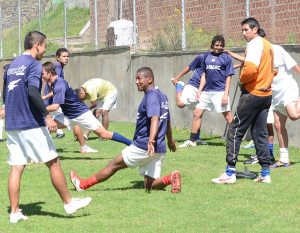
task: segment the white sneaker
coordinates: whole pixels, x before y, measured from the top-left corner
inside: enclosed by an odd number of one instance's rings
[[[92,199],[91,197],[87,197],[85,198],[72,198],[72,200],[69,204],[65,204],[64,207],[66,213],[71,215],[72,214],[76,212],[77,210],[85,207],[88,206]]]
[[[186,141],[182,144],[177,147],[181,148],[190,147],[195,147],[197,145],[196,142],[192,142],[191,140],[188,140]]]
[[[10,223],[18,223],[20,221],[25,221],[29,219],[27,216],[23,215],[22,211],[20,208],[19,211],[16,213],[10,213]]]
[[[261,183],[271,183],[271,180],[270,175],[268,175],[263,177],[261,176],[257,177],[259,178],[254,179],[254,182]]]
[[[83,134],[84,139],[87,140],[88,140],[88,136],[85,134]]]
[[[97,150],[92,148],[86,145],[82,147],[81,148],[80,153],[84,154],[87,153],[95,153],[99,151]]]
[[[242,146],[242,148],[247,149],[255,148],[255,146],[253,140],[250,140],[252,141],[248,141],[250,142],[244,146]]]
[[[231,184],[235,183],[236,179],[236,175],[234,174],[233,174],[230,176],[229,176],[225,173],[223,173],[220,177],[212,179],[211,181],[214,183],[219,184]]]

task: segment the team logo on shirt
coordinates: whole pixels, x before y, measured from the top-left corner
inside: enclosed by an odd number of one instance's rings
[[[161,102],[161,108],[164,109],[168,109],[168,101],[164,102]]]
[[[17,79],[19,80],[15,80],[9,83],[8,87],[8,91],[10,91],[14,89],[14,88],[18,86],[17,84],[20,80],[21,82],[21,79]]]
[[[221,66],[219,65],[207,65],[206,68],[208,70],[221,70]]]
[[[16,76],[24,75],[25,73],[26,68],[23,64],[22,66],[14,68],[12,68],[8,69],[7,74],[8,75],[18,75]]]
[[[169,112],[165,112],[164,114],[160,116],[160,122],[161,122],[166,119],[167,119],[168,113]]]

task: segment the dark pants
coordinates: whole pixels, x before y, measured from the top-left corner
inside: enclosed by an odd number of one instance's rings
[[[264,168],[268,168],[270,164],[270,157],[268,145],[267,117],[271,102],[272,96],[261,97],[259,96],[255,96],[247,92],[243,91],[238,104],[234,119],[229,129],[227,141],[226,150],[227,154],[226,159],[227,164],[231,167],[235,167],[237,160],[239,152],[241,142],[249,126],[251,125],[251,132],[252,138],[254,142],[256,151],[260,165]]]

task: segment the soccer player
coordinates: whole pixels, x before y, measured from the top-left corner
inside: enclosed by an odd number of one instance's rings
[[[78,125],[85,128],[93,131],[97,135],[102,138],[111,140],[123,143],[127,145],[131,145],[131,140],[124,137],[116,132],[110,132],[105,129],[101,124],[94,116],[85,103],[82,102],[76,94],[74,90],[70,87],[67,81],[57,76],[53,62],[47,62],[43,64],[43,69],[42,76],[45,82],[50,84],[53,91],[53,100],[52,104],[47,106],[47,110],[50,112],[55,111],[60,107],[61,107],[64,117],[57,116],[53,119],[57,122],[59,127],[73,127],[74,125]]]
[[[94,185],[105,181],[115,174],[118,171],[129,167],[132,168],[139,167],[141,176],[144,176],[144,185],[146,190],[156,189],[160,190],[171,184],[172,188],[171,191],[175,193],[181,191],[180,171],[175,171],[168,175],[160,178],[161,170],[166,151],[165,135],[168,141],[168,146],[171,151],[176,151],[176,146],[172,136],[170,117],[168,106],[168,99],[159,89],[155,88],[153,71],[147,67],[141,67],[136,73],[136,83],[138,91],[144,91],[144,97],[138,109],[135,135],[132,144],[124,149],[121,154],[116,157],[105,167],[87,179],[80,178],[75,171],[70,171],[70,178],[77,191],[85,190]]]
[[[65,48],[58,48],[56,52],[56,56],[55,69],[58,76],[64,79],[64,74],[63,70],[66,64],[67,65],[69,61],[69,55],[70,57],[69,51]],[[44,96],[42,97],[46,106],[52,103],[53,92],[52,91],[49,85],[45,85],[44,94]],[[56,138],[60,139],[64,137],[65,136],[64,132],[60,129],[57,129],[56,134]],[[60,108],[55,112],[52,112],[51,115],[54,116],[58,115],[63,114]],[[74,133],[77,138],[76,133],[76,132],[74,132]],[[60,116],[63,117],[63,116],[64,115]],[[76,130],[79,131],[79,129]]]
[[[225,44],[225,40],[223,36],[217,35],[212,39],[211,46],[211,52],[205,55],[203,61],[201,62],[203,73],[200,82],[198,93],[199,102],[196,106],[193,117],[193,121],[191,134],[191,138],[179,147],[185,147],[194,144],[192,136],[198,131],[201,124],[202,117],[206,109],[207,110],[212,111],[214,108],[219,114],[221,112],[226,119],[227,123],[231,123],[232,119],[232,115],[230,109],[229,91],[230,87],[231,80],[231,76],[234,75],[234,71],[232,63],[232,60],[229,55],[223,52]]]
[[[260,26],[257,20],[253,18],[248,18],[241,22],[243,35],[248,43],[247,45],[245,61],[241,73],[239,81],[242,87],[242,93],[240,98],[238,104],[234,119],[229,129],[226,148],[227,155],[226,158],[227,166],[224,174],[219,177],[211,180],[218,184],[225,184],[234,183],[236,180],[235,170],[240,147],[240,143],[248,128],[251,124],[251,133],[256,147],[256,151],[261,167],[262,167],[260,176],[254,182],[271,183],[269,166],[271,162],[268,145],[267,118],[268,113],[271,103],[272,96],[271,85],[274,75],[274,55],[272,47],[270,43],[259,35]]]
[[[25,50],[24,54],[16,58],[11,64],[7,72],[5,87],[5,105],[7,140],[7,145],[9,152],[8,162],[11,167],[8,182],[8,190],[11,208],[10,219],[10,223],[16,223],[22,220],[28,220],[28,217],[24,215],[19,207],[20,185],[22,173],[27,164],[32,162],[37,163],[45,163],[49,170],[52,183],[63,202],[66,213],[71,214],[88,205],[91,201],[90,197],[80,199],[71,197],[64,174],[60,165],[60,161],[50,134],[48,130],[54,131],[58,128],[46,109],[40,94],[42,82],[41,78],[42,74],[42,67],[39,60],[41,60],[46,50],[46,36],[40,32],[36,31],[32,31],[26,34],[24,44]]]
[[[109,113],[111,109],[116,108],[117,101],[117,97],[118,93],[116,88],[111,82],[98,78],[94,78],[96,79],[91,79],[87,81],[79,88],[75,90],[77,94],[82,101],[87,100],[91,102],[90,108],[93,112],[97,120],[101,114],[102,120],[102,124],[105,129],[108,129],[109,123]],[[86,139],[87,139],[91,131],[87,131],[85,134]]]

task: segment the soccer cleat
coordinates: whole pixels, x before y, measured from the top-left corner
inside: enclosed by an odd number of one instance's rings
[[[199,139],[195,141],[196,143],[196,145],[207,145],[207,142],[200,139]]]
[[[280,161],[277,161],[277,162],[269,166],[269,168],[281,168],[279,167],[289,168],[290,166],[290,164],[288,163],[284,163]]]
[[[233,174],[230,176],[229,176],[225,173],[223,173],[220,177],[212,179],[211,181],[214,183],[219,184],[231,184],[235,183],[236,179],[236,175],[234,174]]]
[[[66,136],[65,135],[64,133],[60,134],[62,133],[57,133],[56,136],[56,138],[60,139]]]
[[[92,148],[86,145],[82,147],[81,148],[80,152],[81,154],[90,153],[95,153],[99,151],[97,150]]]
[[[257,155],[251,155],[250,159],[249,160],[245,160],[244,163],[245,164],[255,164],[259,162]]]
[[[184,144],[179,145],[179,148],[191,147],[195,147],[197,145],[196,142],[190,141],[192,140],[188,140],[183,143]]]
[[[242,148],[247,149],[255,148],[255,146],[253,140],[249,141],[249,143],[247,145],[243,146],[242,147]]]
[[[89,204],[92,200],[92,198],[91,197],[87,197],[85,198],[72,198],[72,201],[68,204],[64,204],[64,208],[66,213],[70,215],[76,212],[76,211],[89,205]]]
[[[15,213],[10,213],[10,223],[18,223],[20,221],[25,221],[29,219],[27,216],[23,215],[22,211],[20,208],[19,211]]]
[[[4,139],[0,139],[0,142],[4,142],[6,140]]]
[[[171,175],[171,191],[172,193],[176,193],[181,192],[181,179],[180,172],[178,171],[173,171]]]
[[[80,188],[80,183],[82,179],[79,177],[75,171],[70,171],[70,174],[69,172],[70,179],[76,190],[77,191],[84,191],[84,189]]]
[[[261,183],[271,183],[271,180],[270,175],[265,176],[264,177],[262,176],[257,177],[259,178],[254,179],[254,182]]]

